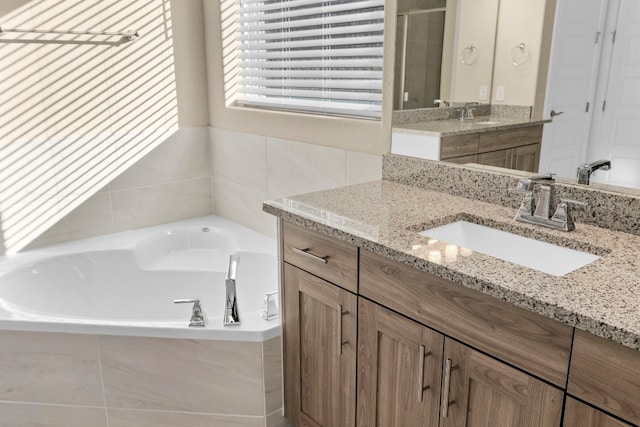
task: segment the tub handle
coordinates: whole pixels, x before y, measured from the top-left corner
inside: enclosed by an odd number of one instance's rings
[[[193,303],[192,313],[191,318],[189,323],[189,327],[205,327],[207,324],[207,319],[206,315],[203,310],[198,298],[193,298],[189,299],[175,299],[174,302],[175,304],[188,303]]]

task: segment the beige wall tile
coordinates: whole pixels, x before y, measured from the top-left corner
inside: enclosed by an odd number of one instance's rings
[[[195,180],[112,192],[112,201],[114,213],[115,231],[122,231],[175,221],[195,217],[208,215],[212,214],[210,178]]]
[[[209,168],[208,159],[209,155],[208,132],[208,127],[180,128],[164,142],[120,175],[110,182],[110,190],[117,190],[189,180],[204,178],[209,176]]]
[[[343,186],[346,182],[346,151],[338,149],[274,138],[267,138],[268,194],[277,197],[289,196]]]
[[[106,411],[104,408],[69,406],[60,406],[33,404],[0,402],[0,425],[10,427],[107,427]]]
[[[215,214],[252,229],[270,237],[275,238],[276,234],[276,218],[262,211],[262,202],[270,197],[266,194],[222,179],[213,178],[212,182],[215,208]]]
[[[0,331],[0,401],[11,401],[100,406],[104,404],[101,384],[97,341],[95,336],[89,335],[29,332]]]
[[[382,180],[382,157],[383,156],[357,152],[349,151],[347,153],[347,180],[346,184],[348,185],[378,180]]]
[[[265,396],[265,402],[266,414],[269,414],[282,408],[283,404],[282,397],[283,390],[282,375],[282,357],[281,340],[279,336],[263,343],[263,360]]]
[[[223,414],[264,416],[264,410],[260,343],[233,342],[104,336],[99,336],[107,407],[199,412]]]
[[[110,427],[209,427],[264,427],[264,417],[254,417],[232,416],[209,414],[194,414],[159,411],[149,411],[114,409],[108,409]]]
[[[113,232],[113,219],[111,205],[111,195],[107,192],[98,192],[40,236],[25,249],[29,249],[49,245],[66,241],[75,240],[111,233]]]
[[[214,178],[220,178],[259,191],[266,193],[267,189],[267,145],[265,136],[237,132],[216,128],[211,128],[210,136],[211,142],[211,173]]]
[[[283,415],[281,410],[280,410],[270,414],[266,416],[266,427],[294,427]]]

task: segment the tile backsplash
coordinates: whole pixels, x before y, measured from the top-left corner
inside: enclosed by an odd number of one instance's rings
[[[514,188],[521,178],[517,172],[512,173],[467,167],[443,162],[437,162],[392,154],[386,154],[383,161],[383,179],[391,181],[492,203],[512,207],[515,212],[523,196],[509,192],[509,188]],[[608,191],[585,186],[556,182],[554,185],[552,205],[555,206],[562,198],[585,201],[589,204],[585,207],[576,207],[573,211],[573,216],[577,223],[582,222],[619,231],[640,235],[640,196]]]
[[[211,168],[215,214],[229,219],[272,237],[276,235],[276,222],[274,217],[262,212],[262,201],[292,195],[317,191],[363,182],[381,179],[382,156],[356,152],[270,137],[215,128],[210,128],[210,138]]]

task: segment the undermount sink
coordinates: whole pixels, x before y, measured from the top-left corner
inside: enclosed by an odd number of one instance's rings
[[[442,226],[425,230],[419,233],[420,235],[454,244],[477,252],[556,276],[563,276],[586,265],[600,258],[599,256],[575,250],[506,232],[501,230],[464,221],[457,221]]]

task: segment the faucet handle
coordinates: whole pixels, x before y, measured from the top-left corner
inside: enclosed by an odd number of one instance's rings
[[[565,231],[571,231],[575,229],[575,225],[568,205],[587,206],[588,204],[587,202],[571,199],[561,199],[557,207],[555,212],[551,218],[552,221],[558,222],[562,224]]]
[[[561,198],[560,203],[565,203],[580,206],[587,206],[588,204],[588,202],[572,199],[562,199]]]
[[[178,304],[185,303],[193,303],[192,313],[191,318],[189,323],[189,327],[202,327],[206,326],[207,322],[207,318],[200,304],[200,299],[196,298],[191,298],[189,299],[175,299],[174,303]]]

